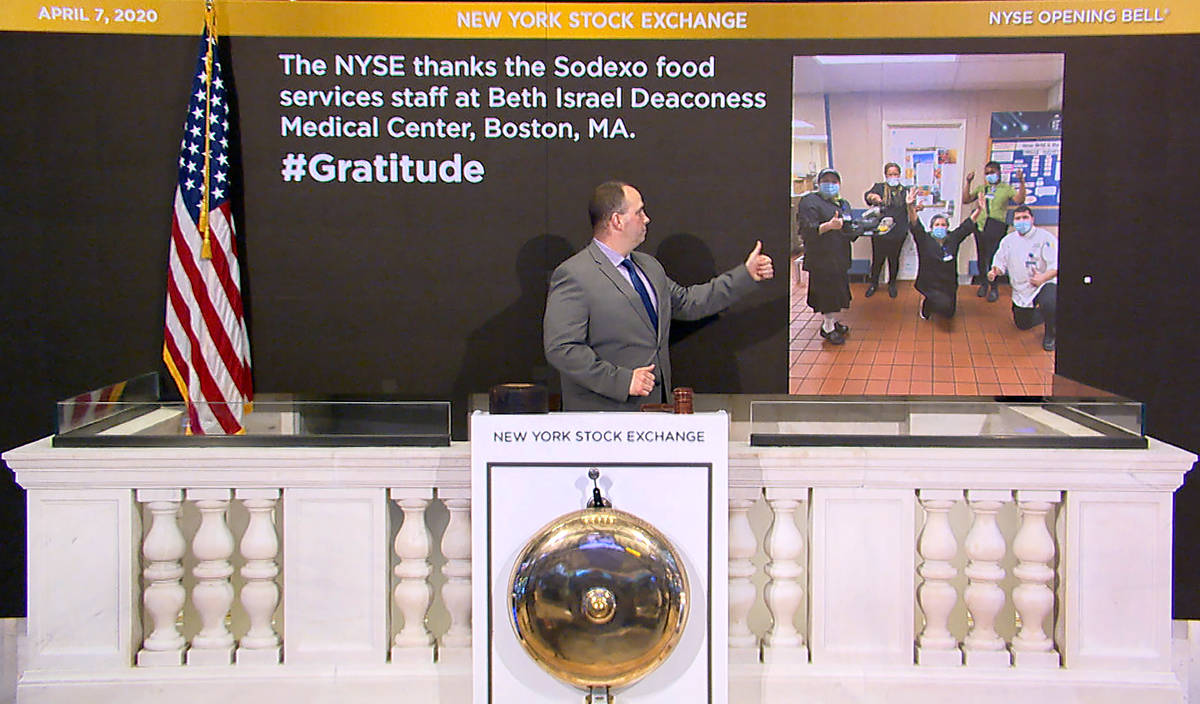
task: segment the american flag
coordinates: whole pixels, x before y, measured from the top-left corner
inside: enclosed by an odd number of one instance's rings
[[[242,417],[252,399],[251,360],[240,289],[240,274],[229,195],[228,114],[227,91],[218,60],[212,14],[210,10],[201,44],[181,149],[174,203],[167,283],[164,360],[187,404],[189,434],[235,434],[244,432]]]

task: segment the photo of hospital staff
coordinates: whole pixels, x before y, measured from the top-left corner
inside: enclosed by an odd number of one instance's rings
[[[1022,170],[1014,172],[1020,187],[1016,189],[1001,180],[1001,165],[995,161],[989,161],[984,167],[984,183],[972,187],[975,171],[968,172],[962,200],[964,205],[976,202],[984,204],[976,220],[979,232],[976,236],[977,249],[980,262],[989,262],[994,256],[997,248],[1007,229],[1006,221],[1009,205],[1023,205],[1026,197],[1026,185]],[[992,277],[981,277],[975,283],[981,284],[975,295],[986,298],[989,303],[998,300],[998,282]]]
[[[814,312],[822,316],[818,335],[833,345],[843,345],[850,328],[838,320],[840,312],[850,307],[851,297],[848,272],[850,265],[850,244],[858,235],[846,232],[845,225],[850,219],[851,204],[840,195],[840,176],[836,170],[827,168],[821,171],[817,179],[818,189],[805,195],[797,205],[798,233],[804,249],[803,268],[807,275],[806,304]]]
[[[907,212],[912,225],[912,233],[918,255],[918,272],[914,287],[922,296],[919,312],[921,320],[928,320],[935,315],[945,318],[954,318],[957,308],[958,277],[956,267],[960,245],[967,237],[978,234],[974,213],[951,231],[949,227],[949,219],[943,214],[933,215],[928,232],[917,216],[917,211],[923,207],[915,203],[915,190],[906,199]]]
[[[1062,54],[1009,54],[1001,55],[911,55],[797,56],[793,58],[792,242],[789,392],[803,395],[1045,395],[1051,392],[1057,324],[1055,281],[1059,228],[1063,67]],[[810,207],[819,201],[836,173],[839,222],[835,229],[827,217],[816,223]],[[1024,220],[1037,221],[1038,269],[1010,260],[1010,253],[1029,254],[1019,244],[1035,241],[1015,230]],[[823,292],[837,278],[838,307],[825,311]],[[836,273],[828,249],[838,243],[838,260]]]
[[[1029,207],[1023,205],[1016,208],[1013,217],[1014,228],[1000,242],[987,278],[992,283],[1001,275],[1007,274],[1012,285],[1012,312],[1015,325],[1019,330],[1027,330],[1044,323],[1042,345],[1044,350],[1053,352],[1056,342],[1057,278],[1058,270],[1058,239],[1046,230],[1035,226],[1033,212]]]
[[[888,162],[884,167],[884,181],[875,183],[864,195],[866,205],[880,208],[882,216],[894,218],[892,226],[872,239],[871,268],[869,283],[864,295],[869,298],[876,292],[884,264],[888,265],[888,296],[893,299],[898,296],[897,280],[901,247],[909,231],[909,216],[905,202],[912,191],[901,182],[901,169],[898,163]]]

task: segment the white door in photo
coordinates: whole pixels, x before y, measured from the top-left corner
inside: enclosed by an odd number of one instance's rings
[[[901,165],[902,183],[917,190],[918,200],[924,207],[919,216],[923,224],[928,229],[930,219],[937,214],[946,214],[955,227],[966,213],[959,213],[963,175],[961,160],[965,144],[965,119],[949,119],[931,122],[899,122],[885,121],[883,131],[885,160]],[[915,279],[917,272],[917,256],[913,240],[907,237],[901,250],[899,279]]]

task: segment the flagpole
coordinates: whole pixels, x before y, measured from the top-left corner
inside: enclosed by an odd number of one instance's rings
[[[205,0],[205,21],[207,40],[204,75],[206,98],[205,102],[203,179],[201,186],[201,199],[198,225],[202,235],[201,259],[212,259],[209,223],[210,176],[211,104],[213,54],[216,44],[215,7],[213,0]]]

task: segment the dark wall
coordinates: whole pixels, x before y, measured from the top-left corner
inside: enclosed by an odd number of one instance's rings
[[[0,419],[0,448],[7,449],[54,432],[54,401],[158,367],[162,340],[168,227],[182,117],[187,102],[185,81],[196,53],[196,38],[160,38],[133,40],[129,37],[0,34],[0,85],[4,85],[4,107],[0,111],[0,295],[0,388],[5,389]],[[24,496],[10,477],[0,484],[0,616],[24,614]]]
[[[682,283],[693,283],[739,263],[760,238],[783,274],[788,247],[791,56],[811,53],[1000,52],[1054,51],[1066,53],[1059,373],[1147,402],[1149,434],[1200,451],[1195,396],[1200,384],[1192,323],[1198,316],[1191,205],[1200,145],[1194,134],[1200,54],[1195,36],[988,41],[820,42],[457,42],[234,38],[223,47],[238,97],[240,166],[235,172],[257,390],[395,394],[452,399],[460,424],[466,395],[502,381],[551,378],[540,352],[540,323],[547,273],[587,240],[585,201],[596,182],[617,176],[641,187],[652,220],[646,245]],[[165,260],[180,133],[197,41],[190,37],[73,36],[0,34],[0,78],[7,100],[0,117],[0,237],[1,382],[7,393],[0,419],[0,449],[53,433],[53,400],[160,367]],[[279,136],[278,90],[289,87],[322,88],[351,80],[282,78],[276,56],[281,50],[328,56],[340,52],[591,58],[717,57],[718,76],[703,89],[765,91],[769,106],[756,111],[623,111],[637,139],[578,142],[331,140],[318,143]],[[689,328],[674,353],[676,379],[701,391],[781,392],[786,389],[787,276],[782,275],[726,315]],[[280,156],[291,151],[367,154],[406,150],[415,158],[445,158],[455,152],[486,162],[489,174],[482,185],[285,184],[279,176]],[[0,616],[23,613],[23,499],[9,481],[0,490]],[[1192,544],[1199,533],[1194,481],[1177,495],[1176,615],[1200,617]],[[446,80],[452,88],[497,84],[518,88],[535,79]],[[396,88],[396,79],[354,79],[354,86]],[[574,88],[609,88],[618,82],[579,80]],[[685,86],[645,80],[639,86],[680,89]]]
[[[1195,226],[1200,148],[1196,128],[1200,105],[1200,37],[1190,36],[1077,42],[1087,49],[1083,57],[1068,53],[1064,87],[1064,181],[1070,193],[1061,206],[1063,253],[1060,275],[1061,308],[1057,371],[1146,403],[1146,434],[1200,453],[1200,364],[1198,358],[1200,307],[1200,259]],[[1175,497],[1175,618],[1200,618],[1200,473],[1193,471]]]
[[[779,257],[788,250],[787,195],[779,178],[789,170],[790,64],[783,60],[767,71],[727,43],[537,42],[239,39],[230,42],[240,100],[244,159],[248,277],[251,281],[255,378],[259,390],[371,393],[390,392],[451,399],[456,408],[465,408],[466,395],[505,381],[550,380],[539,341],[548,272],[590,238],[585,202],[595,184],[614,177],[641,187],[653,220],[644,249],[651,251],[674,233],[696,233],[721,271],[742,262],[758,237]],[[627,80],[547,77],[418,79],[279,76],[277,54],[288,52],[327,57],[355,52],[461,57],[500,62],[511,54],[552,63],[554,56],[652,61],[660,53],[698,60],[717,54],[720,74],[707,87],[764,91],[772,98],[766,110],[683,115],[676,111],[594,111],[600,116],[624,115],[635,139],[425,141],[334,139],[319,142],[280,136],[279,113],[322,119],[328,108],[280,111],[279,89],[348,86],[389,92],[399,86],[445,85],[453,92],[492,84],[516,91],[527,87],[605,90],[634,83]],[[284,183],[279,176],[280,153],[322,151],[357,156],[395,152],[421,159],[445,158],[455,153],[484,162],[488,174],[481,184],[384,184]],[[738,382],[700,390],[768,391],[784,387],[786,374],[784,326],[780,324],[751,339],[728,330],[724,343],[747,358],[684,365],[675,376],[682,384],[716,378]],[[502,109],[375,110],[411,119],[475,119],[484,114],[517,121],[532,115],[544,121],[574,120],[582,129],[588,112],[554,110]],[[787,318],[783,278],[769,284],[755,302],[774,299],[780,323]],[[750,157],[758,164],[735,183],[721,177],[728,166]],[[637,85],[678,89],[679,83],[644,80]],[[457,436],[462,437],[465,414],[455,413]],[[773,336],[774,347],[753,344]]]

